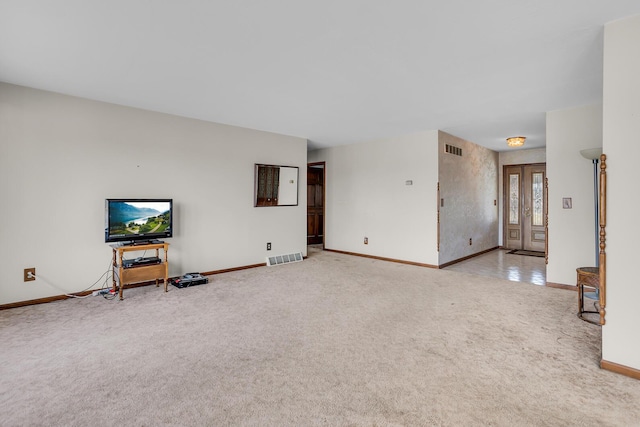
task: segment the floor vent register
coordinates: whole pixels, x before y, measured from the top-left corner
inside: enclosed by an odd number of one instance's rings
[[[267,266],[272,266],[290,263],[293,262],[298,262],[303,260],[303,256],[301,252],[296,252],[298,253],[286,254],[284,255],[270,256],[266,258],[267,262]]]

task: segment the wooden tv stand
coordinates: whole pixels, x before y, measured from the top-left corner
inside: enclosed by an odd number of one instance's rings
[[[125,285],[130,284],[148,281],[155,280],[157,288],[159,285],[159,279],[164,279],[164,291],[168,292],[168,258],[167,256],[169,243],[155,243],[135,245],[111,245],[113,253],[112,273],[113,287],[114,293],[117,289],[118,281],[119,281],[119,298],[123,301],[123,290]],[[134,266],[125,268],[123,262],[123,256],[126,252],[141,251],[146,251],[149,250],[155,250],[155,256],[159,258],[161,262],[157,264]],[[159,249],[163,249],[164,253],[163,258],[160,258]],[[119,279],[117,282],[116,275]]]

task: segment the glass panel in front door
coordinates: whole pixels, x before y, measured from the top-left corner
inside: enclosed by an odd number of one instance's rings
[[[519,224],[519,217],[520,185],[519,174],[510,174],[509,177],[509,224]]]
[[[532,226],[543,226],[544,224],[543,187],[543,173],[539,172],[532,174],[532,212],[533,210],[532,218]]]

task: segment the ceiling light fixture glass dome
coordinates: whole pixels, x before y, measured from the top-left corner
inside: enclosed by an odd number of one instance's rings
[[[506,138],[507,145],[510,147],[520,147],[524,145],[526,138],[527,137],[521,136],[515,136],[517,137],[512,137]]]

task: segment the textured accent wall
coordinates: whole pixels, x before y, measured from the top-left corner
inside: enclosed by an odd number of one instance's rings
[[[440,196],[444,202],[440,209],[440,242],[439,265],[449,262],[498,246],[498,153],[444,132],[438,131]],[[461,148],[461,155],[447,153],[445,149],[447,145]],[[468,244],[471,238],[472,244]]]

